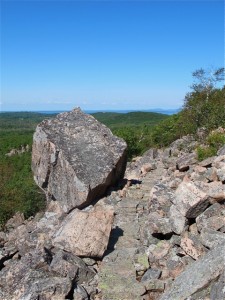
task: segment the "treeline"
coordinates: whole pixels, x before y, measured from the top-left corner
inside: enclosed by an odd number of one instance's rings
[[[217,86],[224,78],[224,67],[213,71],[201,69],[193,72],[194,82],[189,93],[185,97],[182,109],[179,113],[168,117],[153,127],[145,126],[133,127],[135,126],[123,127],[113,130],[115,134],[125,139],[128,144],[128,154],[130,160],[134,155],[139,155],[141,154],[151,147],[165,147],[167,146],[177,139],[188,134],[196,134],[199,128],[203,128],[206,134],[219,127],[225,127],[225,86],[218,88]],[[219,142],[207,142],[211,148],[202,149],[202,152],[208,152],[208,154],[215,153],[217,148],[223,143],[223,136],[218,135],[213,138]],[[208,141],[212,140],[211,136]],[[216,143],[218,147],[214,147]]]
[[[23,212],[26,218],[30,217],[45,207],[45,197],[34,182],[31,170],[31,151],[33,131],[29,126],[24,130],[19,129],[12,126],[12,130],[6,129],[6,131],[1,130],[0,133],[0,208],[0,231],[6,221],[18,211]],[[10,156],[5,155],[13,149],[21,150],[21,146],[29,145],[30,151]]]
[[[128,146],[128,160],[132,159],[132,157],[139,155],[144,151],[148,149],[151,144],[150,139],[151,133],[153,128],[158,124],[164,120],[168,119],[168,115],[163,114],[159,113],[147,112],[132,112],[124,114],[125,113],[110,113],[94,113],[93,115],[96,119],[104,124],[110,128],[114,134],[122,138],[127,142]]]
[[[205,91],[195,91],[190,93],[186,96],[184,105],[182,111],[179,113],[170,117],[155,127],[152,133],[152,143],[160,147],[168,145],[176,139],[188,134],[195,134],[199,128],[204,128],[206,132],[210,133],[210,131],[219,127],[225,127],[225,89],[224,87],[220,89],[212,89],[208,95]]]

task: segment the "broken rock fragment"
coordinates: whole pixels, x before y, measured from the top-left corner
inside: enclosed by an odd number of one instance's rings
[[[182,215],[188,218],[195,218],[205,210],[209,204],[209,198],[207,194],[197,187],[194,183],[190,182],[182,182],[178,187],[175,193],[174,203],[179,211],[180,211]]]

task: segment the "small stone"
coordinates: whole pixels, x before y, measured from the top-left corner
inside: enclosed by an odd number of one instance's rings
[[[145,163],[147,164],[142,165],[141,170],[142,174],[145,175],[152,170],[156,169],[156,168],[155,164]]]
[[[162,271],[158,269],[153,268],[149,268],[144,274],[141,280],[141,282],[144,282],[152,279],[156,279],[160,278]]]
[[[188,170],[190,166],[197,162],[197,157],[196,153],[192,153],[185,155],[178,159],[176,163],[177,167],[179,171],[183,172]]]
[[[164,235],[172,233],[172,227],[169,218],[163,217],[161,217],[157,212],[153,212],[149,214],[148,219],[148,226],[150,230],[151,234],[160,233],[164,234]]]
[[[180,212],[175,205],[172,205],[170,208],[169,215],[169,219],[172,230],[177,234],[181,234],[184,230],[187,224],[187,220]]]
[[[216,231],[220,229],[221,227],[225,225],[225,205],[221,205],[218,203],[214,203],[213,205],[208,208],[201,214],[196,218],[196,222],[198,230],[201,231],[203,228],[216,230]]]
[[[225,234],[221,232],[217,231],[207,228],[203,228],[200,235],[201,240],[202,244],[210,249],[213,248],[222,242],[225,241]]]
[[[225,166],[222,168],[217,170],[217,175],[219,180],[223,182],[225,181]]]
[[[198,235],[198,228],[196,223],[192,224],[189,226],[189,232],[194,235]]]
[[[207,179],[210,181],[216,181],[218,180],[217,173],[217,169],[214,167],[212,167],[208,169],[207,170],[205,173],[206,180]]]
[[[157,245],[152,245],[148,248],[149,258],[150,263],[154,262],[161,259],[167,255],[171,247],[170,243],[166,241],[162,240],[164,241],[160,241]]]
[[[181,239],[181,247],[186,253],[192,257],[192,258],[197,259],[202,256],[207,252],[207,249],[200,243],[198,238],[194,235],[191,234],[187,232],[185,232],[185,233]]]
[[[144,285],[147,291],[158,291],[163,292],[165,288],[165,284],[164,281],[162,281],[158,279],[151,279],[142,283],[144,284]]]
[[[150,213],[162,211],[163,214],[167,214],[169,210],[171,205],[174,198],[174,191],[166,185],[164,184],[157,184],[155,185],[154,185],[150,192],[149,202],[148,207]]]

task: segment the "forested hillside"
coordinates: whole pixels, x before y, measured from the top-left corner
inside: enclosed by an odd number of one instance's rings
[[[153,126],[165,119],[169,116],[164,114],[159,113],[147,112],[137,112],[121,113],[117,113],[111,112],[113,113],[105,112],[100,112],[92,114],[96,119],[112,129],[115,129],[120,128],[124,126],[142,126],[144,125],[149,126]]]
[[[195,134],[200,128],[204,128],[206,138],[202,142],[204,146],[199,146],[197,150],[200,160],[215,154],[218,148],[225,143],[224,133],[218,133],[208,134],[213,130],[219,127],[225,127],[225,87],[221,85],[224,73],[224,68],[215,70],[213,73],[200,69],[193,73],[194,77],[194,82],[190,91],[185,97],[183,108],[179,113],[171,116],[161,114],[144,112],[134,112],[125,114],[111,113],[97,113],[93,114],[95,118],[109,127],[117,135],[125,139],[128,145],[128,159],[141,154],[151,147],[165,147],[177,139],[188,134]],[[36,125],[44,119],[52,117],[51,114],[25,113],[0,113],[0,204],[1,208],[0,213],[0,226],[17,211],[23,211],[27,218],[43,208],[45,204],[45,198],[42,191],[39,190],[33,180],[31,169],[31,154],[32,138]],[[13,149],[19,153],[12,155],[5,155]],[[28,145],[25,151],[21,151]]]

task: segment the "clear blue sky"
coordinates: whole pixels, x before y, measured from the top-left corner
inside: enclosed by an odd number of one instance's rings
[[[78,106],[84,109],[126,109],[177,108],[182,105],[185,94],[192,82],[192,72],[199,68],[222,67],[224,63],[224,1],[218,1],[71,1],[3,1],[1,3],[1,110],[66,110]]]

